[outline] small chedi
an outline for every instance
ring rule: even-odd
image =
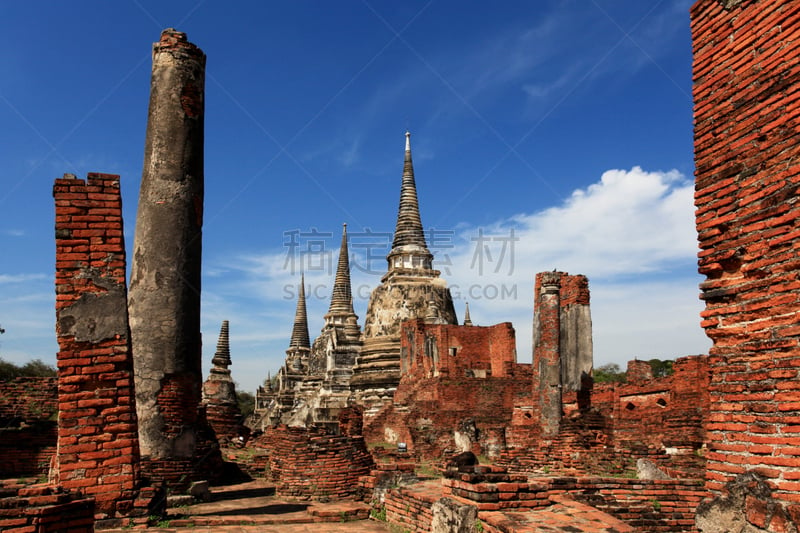
[[[332,515],[313,507],[336,499],[349,502],[340,518],[375,516],[411,531],[800,532],[800,343],[797,265],[800,171],[797,115],[800,44],[791,31],[800,24],[800,8],[778,0],[698,0],[691,9],[694,67],[696,197],[703,326],[714,344],[709,354],[677,357],[670,372],[656,375],[650,362],[631,360],[622,381],[595,383],[588,277],[555,270],[536,274],[533,284],[533,363],[518,363],[515,333],[512,324],[478,325],[480,310],[466,307],[462,324],[424,238],[407,133],[397,226],[386,273],[372,293],[362,328],[354,311],[345,225],[329,309],[320,335],[311,343],[302,276],[286,362],[258,393],[252,437],[240,424],[230,366],[229,323],[223,322],[210,373],[204,385],[200,376],[199,284],[202,213],[202,132],[204,55],[179,32],[166,30],[154,48],[153,82],[130,294],[127,287],[119,176],[91,173],[85,181],[69,174],[55,181],[56,321],[58,377],[0,381],[0,476],[0,531],[80,531],[111,527],[141,527],[165,513],[164,487],[176,494],[205,479],[219,484],[230,467],[220,451],[276,490],[279,497],[302,501],[311,523]]]
[[[202,399],[208,422],[218,438],[232,440],[244,435],[249,432],[241,424],[241,414],[236,393],[236,387],[231,375],[229,367],[232,363],[230,354],[229,333],[229,320],[224,320],[221,326],[217,345],[209,375],[203,384],[202,393]]]

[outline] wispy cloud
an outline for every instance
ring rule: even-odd
[[[21,237],[25,236],[25,230],[13,228],[11,229],[0,230],[0,233],[12,237]]]
[[[0,274],[0,284],[17,284],[48,279],[49,276],[39,273],[24,273],[22,274]]]
[[[360,158],[360,147],[361,143],[360,138],[355,138],[350,140],[347,148],[341,152],[338,159],[341,164],[346,168],[352,167]]]

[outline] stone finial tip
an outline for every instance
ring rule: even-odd
[[[410,132],[406,131],[405,135],[406,139],[406,143],[405,148],[406,151],[410,151]]]

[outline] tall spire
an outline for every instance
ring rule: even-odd
[[[338,262],[337,267],[329,310],[325,317],[326,325],[339,324],[344,324],[347,318],[355,315],[353,305],[351,286],[348,248],[347,235],[347,225],[343,223],[343,230]]]
[[[396,227],[393,244],[393,250],[402,246],[413,245],[427,251],[423,228],[421,221],[410,146],[410,133],[406,132],[405,154],[401,190],[401,194]]]
[[[223,320],[221,327],[215,354],[212,360],[213,365],[225,368],[231,365],[232,362],[230,357],[229,338],[229,320]]]
[[[469,304],[467,303],[469,302],[465,303],[465,313],[463,325],[468,326],[472,326],[473,324],[471,320],[469,309]]]
[[[389,265],[389,274],[393,276],[393,270],[398,269],[424,271],[426,275],[430,275],[433,257],[427,247],[421,221],[410,146],[410,133],[406,132],[405,154],[399,208],[392,249],[387,257]]]
[[[299,287],[295,318],[289,349],[295,348],[310,349],[310,341],[309,337],[304,284],[304,273],[301,273],[301,282]]]

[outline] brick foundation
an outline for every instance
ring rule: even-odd
[[[270,479],[276,482],[276,492],[281,495],[302,499],[322,501],[361,497],[360,478],[369,474],[374,464],[361,436],[329,435],[323,431],[289,427],[282,425],[267,429],[259,441],[269,454],[268,473]]]
[[[84,497],[45,485],[37,485],[26,487],[12,485],[0,485],[0,531],[7,533],[84,533],[94,531],[95,503],[93,499]]]
[[[472,471],[468,468],[462,472],[450,473],[447,478],[391,490],[386,493],[384,505],[388,521],[413,531],[430,531],[433,504],[444,496],[477,507],[479,518],[495,524],[493,531],[515,531],[514,527],[506,528],[502,526],[504,513],[531,513],[529,522],[545,528],[548,524],[542,519],[537,520],[535,512],[551,509],[556,504],[571,500],[597,509],[594,526],[583,529],[577,521],[570,522],[568,511],[562,518],[562,525],[574,526],[562,531],[614,531],[613,527],[598,529],[604,521],[612,525],[616,520],[603,518],[602,514],[606,513],[632,527],[628,531],[695,533],[693,512],[706,494],[701,480],[658,480],[650,481],[614,478],[582,478],[566,477],[529,479],[525,476],[511,475],[498,467],[477,466]],[[581,512],[591,511],[591,507],[582,507]]]

